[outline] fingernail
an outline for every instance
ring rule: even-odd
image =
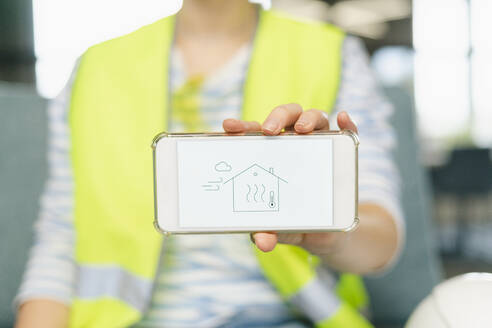
[[[302,120],[300,120],[296,122],[295,126],[299,128],[307,128],[310,124],[310,122]]]
[[[276,132],[278,125],[272,122],[268,122],[263,125],[263,130],[265,130],[272,133]]]

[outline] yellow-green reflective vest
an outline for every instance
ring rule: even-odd
[[[153,213],[152,157],[149,146],[154,136],[166,129],[169,112],[168,71],[170,50],[174,33],[174,17],[169,17],[122,37],[92,47],[82,57],[73,88],[70,107],[71,156],[75,185],[74,217],[76,232],[75,256],[78,267],[78,281],[70,317],[70,327],[125,327],[137,322],[149,305],[163,237],[154,230],[152,223]],[[297,102],[305,108],[332,109],[336,97],[341,67],[341,45],[345,35],[335,27],[323,23],[301,22],[272,11],[261,11],[254,47],[244,89],[242,119],[262,121],[276,105]],[[371,327],[358,313],[356,307],[366,306],[367,300],[360,278],[352,275],[342,275],[336,291],[322,285],[306,251],[293,246],[280,245],[270,254],[257,253],[259,262],[266,276],[286,300],[299,307],[319,327]]]

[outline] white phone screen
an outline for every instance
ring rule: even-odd
[[[333,147],[332,140],[327,138],[308,138],[304,136],[287,138],[275,137],[263,137],[238,141],[233,138],[229,140],[213,140],[206,138],[199,140],[178,140],[177,145],[179,216],[179,227],[184,228],[210,227],[214,228],[229,227],[239,228],[258,227],[300,227],[307,228],[333,225]]]

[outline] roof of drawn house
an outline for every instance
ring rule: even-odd
[[[254,164],[249,167],[238,173],[226,181],[225,180],[224,184],[232,180],[238,176],[249,170],[254,167],[256,167],[263,170],[268,173],[281,180],[286,183],[288,183],[288,182],[275,174],[267,170],[261,166],[257,164]]]

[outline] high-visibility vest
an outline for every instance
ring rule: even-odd
[[[170,52],[174,34],[174,17],[168,17],[130,34],[92,47],[82,57],[73,88],[70,107],[71,158],[75,184],[74,216],[76,233],[75,257],[78,267],[78,279],[70,316],[70,327],[124,327],[137,323],[150,304],[154,281],[164,238],[153,229],[153,193],[152,158],[149,145],[155,135],[166,130],[170,107],[168,75]],[[327,23],[302,22],[273,11],[261,11],[251,60],[244,88],[242,119],[262,121],[275,106],[295,102],[306,108],[315,108],[330,111],[335,101],[341,70],[341,49],[344,33]],[[367,304],[367,298],[360,278],[353,275],[342,275],[336,292],[331,288],[326,288],[316,274],[316,269],[307,252],[295,246],[280,245],[268,255],[257,251],[258,260],[266,276],[286,301],[299,306],[317,327],[371,327],[358,313],[356,308]]]

